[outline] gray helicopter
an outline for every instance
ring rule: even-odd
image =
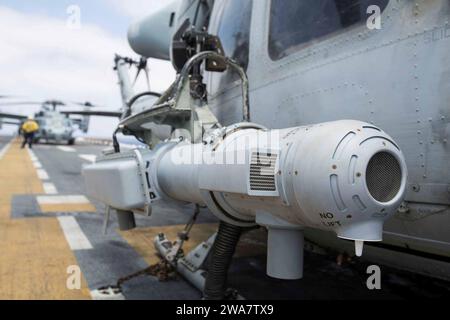
[[[112,110],[109,108],[101,108],[78,110],[66,110],[62,111],[63,114],[76,115],[87,117],[91,116],[110,117],[122,119],[134,114],[150,109],[161,95],[160,93],[151,90],[148,63],[146,58],[142,56],[136,59],[115,54],[114,59],[114,65],[113,69],[117,75],[120,92],[122,100],[122,107],[118,110]],[[170,136],[170,130],[166,127],[151,125],[146,129],[152,131],[154,136],[161,138]],[[136,93],[135,86],[139,77],[143,72],[148,90]],[[131,133],[131,135],[141,143],[146,143],[139,136]],[[134,80],[132,82],[130,73],[135,70]],[[126,140],[133,141],[133,138]]]
[[[161,234],[154,241],[161,255],[210,299],[225,298],[226,274],[240,234],[247,228],[262,226],[268,229],[267,274],[278,279],[297,279],[302,277],[304,238],[323,247],[349,251],[353,245],[357,256],[364,254],[371,260],[439,278],[450,279],[450,106],[450,67],[448,56],[450,49],[450,2],[443,0],[416,1],[402,0],[319,0],[201,1],[179,0],[131,26],[128,35],[130,45],[141,56],[170,60],[178,73],[177,79],[152,107],[122,118],[117,131],[137,136],[149,146],[149,150],[122,151],[118,145],[83,171],[89,194],[131,220],[136,213],[150,215],[155,203],[174,206],[190,203],[206,207],[221,220],[218,232],[202,245],[183,256],[178,255],[186,234],[173,243]],[[152,126],[170,126],[170,135],[163,139],[152,132]],[[239,163],[221,161],[232,155],[243,155]]]
[[[156,100],[162,95],[151,90],[149,75],[149,69],[147,63],[147,58],[142,56],[137,60],[116,54],[114,57],[114,70],[117,74],[122,101],[122,107],[118,110],[113,110],[106,108],[98,108],[92,109],[61,111],[65,114],[87,116],[98,116],[120,118],[118,119],[124,118],[132,114],[138,113],[151,107]],[[141,72],[144,72],[148,90],[136,94],[134,88]],[[131,81],[130,74],[130,69],[133,67],[137,70],[133,81]]]
[[[64,107],[76,106],[80,107],[84,110],[93,108],[95,106],[89,102],[65,102],[58,100],[48,100],[43,102],[29,101],[9,101],[0,103],[0,106],[20,106],[41,105],[39,111],[35,112],[33,118],[39,125],[39,130],[35,135],[35,144],[44,141],[48,142],[52,141],[59,144],[64,143],[72,146],[75,142],[74,134],[76,130],[80,130],[85,133],[89,130],[89,116],[79,117],[70,117],[71,113],[60,109]],[[0,115],[0,123],[15,125],[19,126],[19,133],[21,125],[28,117],[20,114],[2,113]],[[0,96],[0,98],[7,99],[9,96]]]

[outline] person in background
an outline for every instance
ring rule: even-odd
[[[39,126],[37,122],[31,118],[30,118],[25,121],[21,127],[21,130],[23,134],[24,138],[21,149],[22,148],[23,149],[28,142],[28,144],[30,149],[32,148],[32,144],[34,140],[34,136],[37,131],[39,130]]]

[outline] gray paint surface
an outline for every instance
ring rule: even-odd
[[[405,156],[409,172],[407,200],[408,212],[399,213],[386,223],[384,238],[386,243],[443,256],[450,257],[450,104],[450,25],[450,3],[444,0],[412,1],[403,0],[391,1],[383,13],[381,30],[370,30],[363,24],[318,41],[278,61],[271,61],[268,51],[270,0],[254,1],[250,42],[249,75],[251,120],[270,128],[283,128],[342,119],[354,119],[370,122],[383,129],[397,141]],[[221,123],[228,125],[241,120],[241,98],[239,82],[230,83],[226,86],[217,88],[221,74],[209,74],[210,94],[210,103]],[[211,22],[210,33],[216,33],[220,25],[220,4],[224,1],[218,0]]]
[[[296,281],[283,281],[268,278],[265,272],[266,256],[259,254],[253,257],[242,257],[234,259],[229,275],[230,285],[238,290],[246,297],[257,299],[330,299],[334,298],[347,299],[357,298],[372,299],[403,299],[409,297],[444,297],[450,293],[450,282],[439,281],[401,271],[382,265],[382,273],[388,275],[382,279],[383,290],[379,292],[371,292],[365,288],[365,268],[374,262],[365,260],[356,260],[341,267],[337,265],[333,255],[320,255],[306,251],[305,279]],[[102,234],[103,212],[103,205],[94,202],[98,209],[98,213],[64,212],[53,214],[42,214],[37,206],[36,195],[15,195],[12,201],[12,217],[16,219],[25,219],[31,217],[62,216],[74,216],[80,227],[93,246],[91,250],[74,251],[74,253],[91,290],[108,285],[114,285],[119,278],[143,269],[148,266],[142,258],[116,231],[118,227],[114,213],[106,236]],[[77,156],[80,154],[99,154],[104,147],[96,146],[78,145],[74,147],[77,152],[63,152],[54,145],[35,145],[34,151],[61,195],[84,194],[80,170],[82,163],[88,163]],[[123,293],[126,299],[148,300],[161,299],[173,299],[188,300],[201,298],[201,293],[181,278],[168,282],[160,282],[153,277],[141,276],[123,285]],[[175,210],[162,206],[155,208],[153,216],[149,218],[137,216],[136,222],[139,227],[160,226],[186,223],[192,212],[192,207],[188,206],[182,210]],[[216,219],[206,209],[202,209],[198,223],[216,222]],[[243,243],[264,240],[265,232],[261,229],[258,236],[249,236],[249,240],[243,240]],[[0,148],[10,140],[0,137]],[[275,286],[278,290],[271,290]]]

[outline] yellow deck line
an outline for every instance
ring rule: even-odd
[[[4,156],[0,161],[0,220],[6,219],[10,219],[11,206],[10,206],[12,196],[16,194],[29,194],[44,193],[41,181],[37,177],[36,172],[26,151],[21,149],[18,140],[15,140]]]
[[[97,211],[95,207],[91,204],[87,204],[41,204],[39,205],[42,212],[45,213],[68,212],[95,212]]]
[[[149,265],[153,264],[159,261],[153,242],[154,238],[160,233],[163,233],[172,241],[176,239],[178,232],[182,231],[185,225],[173,225],[171,226],[138,228],[128,231],[120,231],[121,236],[136,250]],[[202,242],[207,240],[213,233],[217,231],[218,224],[195,224],[191,231],[189,241],[185,242],[183,249],[186,254]]]
[[[17,138],[0,161],[0,242],[2,250],[0,257],[0,299],[90,299],[90,294],[85,280],[82,276],[82,290],[69,290],[66,285],[67,277],[67,267],[78,264],[76,259],[65,239],[64,235],[56,218],[30,218],[18,220],[10,218],[12,197],[16,194],[44,194],[42,183],[38,176],[27,151],[20,148],[20,143]]]
[[[168,239],[172,241],[176,240],[178,232],[184,230],[184,225],[173,225],[169,226],[165,226],[138,228],[128,231],[120,231],[121,236],[132,246],[149,265],[153,264],[159,261],[153,242],[154,238],[160,233],[164,233]],[[235,257],[247,257],[261,255],[265,254],[267,249],[266,244],[267,239],[264,230],[260,229],[243,234],[236,250]],[[218,224],[195,224],[191,231],[189,241],[185,242],[183,249],[186,254],[202,242],[207,240],[213,233],[217,231]]]

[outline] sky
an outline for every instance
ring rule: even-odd
[[[121,102],[117,76],[113,70],[114,53],[135,58],[139,57],[129,47],[126,36],[129,25],[135,20],[145,16],[165,5],[168,0],[0,0],[0,95],[13,95],[37,101],[53,99],[72,101],[87,101],[116,110],[121,107]],[[168,88],[175,77],[175,73],[169,61],[149,59],[151,90],[161,92]],[[88,136],[109,137],[119,121],[112,118],[92,117]],[[0,111],[30,115],[38,108],[29,106],[22,107],[0,107]],[[146,89],[143,76],[136,86],[137,93]],[[7,134],[15,131],[15,127],[5,125],[0,134]],[[134,79],[134,73],[129,74]]]

